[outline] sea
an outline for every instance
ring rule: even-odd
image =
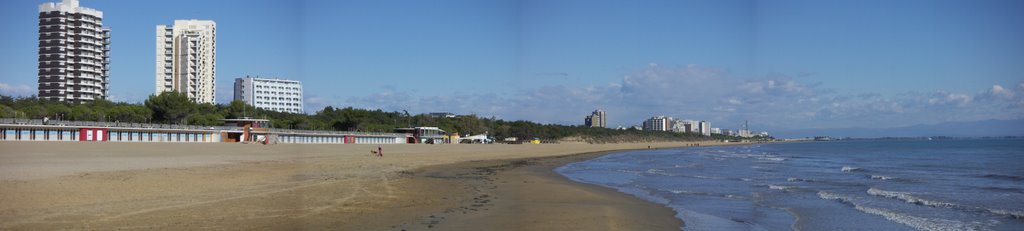
[[[672,208],[684,223],[683,230],[1024,230],[1024,139],[944,139],[940,140],[867,140],[783,143],[628,151],[556,168],[557,172],[575,181],[604,186]]]

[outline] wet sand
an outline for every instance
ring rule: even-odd
[[[566,163],[599,156],[601,151],[689,145],[685,143],[629,144],[592,145],[586,144],[498,145],[383,145],[384,158],[370,155],[377,145],[294,145],[90,143],[78,142],[0,142],[0,230],[100,229],[234,229],[286,230],[305,229],[377,230],[495,230],[677,230],[681,224],[670,209],[604,188],[572,182],[549,170]]]

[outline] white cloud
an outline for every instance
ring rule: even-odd
[[[34,89],[26,85],[19,85],[13,86],[9,84],[5,83],[0,83],[0,95],[11,96],[29,96],[35,93]]]
[[[528,120],[546,123],[581,124],[582,118],[595,109],[603,109],[609,113],[609,126],[621,125],[628,126],[641,123],[643,119],[656,115],[666,115],[679,118],[710,120],[717,127],[734,128],[746,119],[761,129],[825,128],[830,127],[890,127],[953,121],[1024,118],[1024,96],[999,85],[975,94],[958,92],[906,93],[891,95],[868,93],[841,94],[821,87],[820,83],[801,81],[782,74],[772,74],[758,79],[740,79],[721,69],[695,65],[672,66],[652,64],[622,77],[621,82],[586,86],[549,86],[523,90],[509,95],[485,94],[450,94],[430,96],[413,96],[395,88],[387,88],[372,95],[328,100],[355,107],[396,111],[407,110],[411,113],[443,111],[514,120]],[[1024,83],[1016,84],[1017,92],[1024,92]],[[307,98],[307,106],[313,101]]]
[[[1015,93],[1008,89],[1006,89],[999,85],[993,85],[993,87],[989,90],[989,94],[998,98],[1005,99],[1013,99],[1015,95]]]
[[[928,100],[928,103],[933,105],[946,104],[954,104],[960,106],[965,106],[973,100],[973,97],[969,96],[965,94],[959,93],[938,92],[933,95],[935,96]]]

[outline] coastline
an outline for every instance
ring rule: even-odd
[[[558,167],[575,162],[583,161],[623,151],[617,150],[574,154],[563,156],[471,163],[460,163],[453,166],[434,166],[426,168],[422,177],[431,177],[447,179],[459,179],[472,189],[468,196],[473,200],[464,201],[459,208],[445,211],[441,216],[431,215],[426,223],[428,228],[438,228],[442,230],[658,230],[679,230],[683,223],[675,217],[675,212],[666,206],[646,201],[610,188],[573,181],[553,170]]]
[[[368,151],[377,145],[268,145],[214,144],[165,144],[4,142],[0,155],[0,229],[27,230],[50,229],[272,229],[417,230],[436,228],[447,230],[486,229],[553,229],[566,230],[599,229],[604,230],[661,228],[677,230],[681,223],[668,208],[599,186],[574,182],[551,170],[566,163],[597,157],[611,152],[652,147],[685,147],[693,143],[492,145],[385,145],[383,158],[370,156]],[[702,146],[724,143],[706,142]],[[576,229],[565,225],[582,225]]]

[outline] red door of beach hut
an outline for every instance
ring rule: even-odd
[[[79,135],[79,141],[107,141],[108,130],[103,128],[80,128]]]

